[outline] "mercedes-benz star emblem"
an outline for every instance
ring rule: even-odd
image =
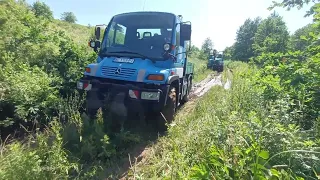
[[[117,68],[115,72],[115,74],[120,74],[121,70],[121,68]]]

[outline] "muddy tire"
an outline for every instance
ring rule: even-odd
[[[189,101],[190,97],[190,93],[192,86],[192,80],[193,79],[189,78],[188,83],[187,91],[182,100],[181,103],[184,104]]]
[[[167,126],[166,123],[170,123],[173,121],[176,110],[176,90],[174,87],[170,87],[169,92],[167,98],[167,103],[163,110],[162,111],[157,119],[157,129],[161,132],[163,132],[167,130]]]
[[[99,109],[94,108],[90,108],[86,103],[86,111],[85,111],[88,116],[91,120],[95,119],[98,111]]]

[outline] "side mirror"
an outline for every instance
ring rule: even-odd
[[[185,41],[187,41],[191,40],[191,25],[189,24],[181,24],[180,34],[181,38]]]
[[[100,35],[101,29],[100,27],[96,27],[95,32],[95,36],[98,41],[100,39]]]

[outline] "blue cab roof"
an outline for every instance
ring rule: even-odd
[[[114,16],[114,17],[118,16],[127,15],[137,15],[152,14],[165,14],[167,15],[178,16],[172,13],[167,12],[151,11],[137,11],[135,12],[130,12],[122,13],[115,15]]]

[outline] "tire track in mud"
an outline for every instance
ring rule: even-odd
[[[128,171],[133,170],[135,164],[140,163],[144,158],[150,149],[148,147],[155,143],[159,137],[164,135],[161,135],[154,133],[156,132],[151,133],[148,135],[152,138],[147,141],[151,141],[149,143],[145,142],[143,142],[133,147],[126,158],[124,158],[116,163],[113,169],[110,173],[116,176],[111,178],[114,179],[114,178],[118,179],[123,179],[121,180],[127,179],[127,175]],[[228,80],[224,85],[222,82],[222,73],[215,74],[213,73],[211,74],[210,74],[203,80],[198,83],[195,83],[192,88],[190,94],[190,98],[186,105],[187,105],[191,102],[196,100],[200,97],[207,93],[212,87],[217,85],[222,86],[227,90],[230,86],[231,82]],[[177,113],[179,113],[179,109],[183,108],[185,105],[181,106],[183,107],[179,107]]]

